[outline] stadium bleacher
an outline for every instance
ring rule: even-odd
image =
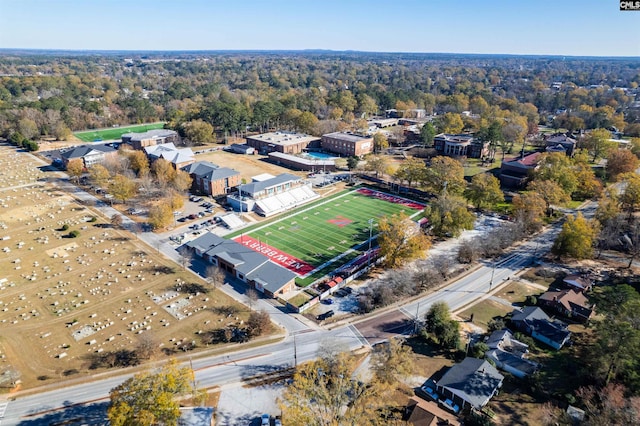
[[[288,210],[302,204],[313,200],[320,197],[312,189],[307,186],[300,187],[297,187],[285,192],[280,193],[272,196],[256,200],[256,205],[258,208],[258,212],[266,217]]]

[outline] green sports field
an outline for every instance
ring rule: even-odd
[[[368,249],[369,227],[368,219],[374,219],[372,234],[377,235],[378,220],[383,216],[388,216],[403,211],[409,216],[419,214],[421,210],[354,191],[348,191],[306,209],[299,210],[293,214],[240,234],[236,233],[231,235],[235,240],[246,244],[250,240],[259,240],[261,249],[268,245],[315,267],[325,265],[319,270],[296,281],[301,285],[306,285],[343,265]],[[344,255],[336,261],[329,262],[340,255]]]
[[[122,127],[90,130],[79,132],[75,132],[74,136],[85,142],[90,142],[98,140],[102,140],[104,141],[120,139],[122,134],[134,132],[137,133],[141,133],[150,130],[163,128],[165,123],[163,122],[154,123]]]

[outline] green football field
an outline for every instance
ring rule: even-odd
[[[156,123],[137,125],[132,126],[111,128],[91,130],[79,132],[74,132],[74,136],[85,142],[90,142],[100,140],[106,141],[120,139],[122,134],[134,132],[135,133],[141,133],[150,130],[163,128],[165,123],[163,122]]]
[[[369,219],[373,219],[372,235],[376,236],[379,218],[403,211],[409,216],[419,214],[421,210],[354,191],[351,191],[283,218],[241,234],[233,235],[235,240],[247,243],[247,239],[260,240],[261,247],[270,246],[309,264],[315,268],[324,265],[321,269],[308,276],[297,280],[299,284],[306,285],[329,272],[336,269],[368,249],[369,229]],[[340,260],[329,262],[342,254]]]

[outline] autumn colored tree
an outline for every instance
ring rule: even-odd
[[[599,197],[603,191],[603,184],[597,179],[593,170],[588,164],[578,163],[575,169],[575,173],[577,184],[577,186],[571,197],[576,200],[584,200]]]
[[[402,182],[405,181],[407,182],[408,186],[412,186],[412,184],[419,181],[423,179],[424,174],[425,170],[425,165],[423,160],[413,157],[411,157],[403,161],[394,174],[394,178]]]
[[[430,233],[438,237],[457,237],[466,229],[472,229],[475,221],[475,216],[468,210],[466,201],[462,197],[445,194],[432,201],[425,209],[425,216],[429,219]]]
[[[611,137],[611,133],[607,130],[602,128],[598,128],[591,131],[588,135],[586,139],[586,145],[593,158],[591,159],[595,162],[597,158],[602,157],[607,155],[608,151],[614,147],[614,143],[610,141]]]
[[[487,173],[480,173],[473,177],[470,184],[464,192],[464,196],[468,200],[478,209],[482,207],[489,207],[504,201],[504,195],[500,187],[500,182],[494,175]]]
[[[460,114],[448,112],[438,118],[437,123],[437,128],[439,132],[444,133],[453,134],[457,134],[461,133],[464,127],[464,124]]]
[[[151,166],[151,169],[156,179],[160,185],[164,186],[173,180],[176,174],[176,171],[171,164],[171,163],[161,158],[154,161]]]
[[[177,192],[183,193],[191,187],[193,179],[191,177],[186,171],[178,170],[173,174],[173,178],[171,180],[171,185]]]
[[[143,151],[136,150],[128,152],[127,156],[128,156],[131,169],[135,172],[138,177],[145,176],[150,170],[149,166],[149,162],[146,155]]]
[[[539,159],[538,166],[534,173],[534,180],[550,180],[558,184],[569,197],[576,189],[578,184],[574,170],[574,165],[571,159],[561,152],[553,152],[541,155]]]
[[[96,164],[91,166],[88,170],[89,174],[89,179],[94,185],[99,186],[104,186],[110,178],[110,174],[106,167],[100,164]]]
[[[374,144],[374,153],[378,153],[385,149],[389,147],[389,143],[386,137],[383,133],[379,132],[374,134],[373,138]]]
[[[170,206],[166,202],[161,202],[155,205],[150,208],[149,213],[149,223],[151,227],[155,230],[165,228],[171,224],[173,219],[173,211]]]
[[[631,218],[634,212],[640,203],[640,176],[634,173],[627,173],[621,176],[622,180],[626,181],[626,185],[622,193],[619,197],[619,200],[623,209],[628,213],[629,218]]]
[[[599,232],[599,227],[596,221],[585,219],[580,212],[575,216],[571,215],[567,217],[560,233],[553,244],[552,251],[556,254],[562,256],[568,256],[577,259],[582,259],[591,258],[593,254],[593,247]]]
[[[423,171],[422,177],[422,181],[429,190],[436,194],[462,194],[466,185],[464,178],[464,169],[461,163],[457,160],[453,158],[444,156],[437,156],[432,159],[430,166]]]
[[[291,383],[285,390],[279,400],[279,405],[287,424],[314,426],[329,426],[367,424],[376,424],[380,415],[377,410],[385,404],[385,398],[389,390],[375,382],[367,383],[361,380],[352,378],[355,367],[354,359],[345,353],[341,353],[330,358],[326,357],[298,366]]]
[[[518,223],[523,227],[525,232],[529,233],[537,231],[542,225],[542,218],[545,214],[546,210],[546,201],[536,192],[527,192],[529,193],[518,194],[513,197],[512,202],[512,214],[516,221]]]
[[[123,175],[118,174],[114,177],[112,181],[109,185],[109,192],[117,199],[124,203],[135,195],[137,191],[137,186],[135,182],[131,179]]]
[[[414,366],[411,347],[404,345],[402,339],[390,338],[386,343],[375,345],[371,357],[371,368],[377,380],[383,383],[391,385],[395,385],[402,379],[414,373]]]
[[[400,266],[406,262],[415,259],[430,247],[430,241],[420,230],[416,223],[411,220],[402,212],[397,215],[382,218],[379,223],[378,243],[380,247],[381,256],[385,257],[385,265],[390,268],[395,268]]]
[[[366,161],[365,170],[375,172],[376,178],[385,173],[389,166],[388,162],[387,157],[381,156],[376,156],[372,155],[367,157]]]
[[[318,123],[318,118],[312,113],[308,111],[304,111],[298,116],[295,121],[297,129],[301,132],[311,134],[315,134]]]
[[[215,138],[214,129],[212,125],[200,119],[192,120],[182,125],[183,127],[185,137],[196,145],[200,145],[215,142]]]
[[[84,171],[84,164],[82,159],[78,158],[75,158],[68,161],[66,168],[67,174],[69,174],[76,183],[78,182],[80,177]]]
[[[534,180],[527,186],[527,190],[537,192],[545,202],[547,214],[551,216],[552,210],[552,205],[563,205],[570,201],[570,197],[563,189],[563,188],[554,181],[550,180]]]
[[[624,149],[614,149],[609,151],[609,153],[607,157],[606,170],[608,178],[612,181],[616,181],[621,174],[633,172],[640,166],[640,161],[637,156],[633,154],[630,150]]]
[[[176,426],[180,415],[179,397],[194,393],[194,373],[189,367],[180,367],[176,360],[171,360],[156,372],[146,371],[135,375],[110,391],[110,403],[107,413],[110,423],[115,426],[124,426],[131,425],[148,426],[160,424],[170,426]]]

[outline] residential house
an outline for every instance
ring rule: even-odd
[[[577,143],[576,139],[574,139],[566,135],[562,134],[558,134],[550,136],[546,140],[546,150],[549,152],[564,152],[566,155],[571,156],[573,155]]]
[[[568,275],[563,279],[563,283],[571,287],[579,290],[583,292],[590,290],[593,284],[588,278],[582,277],[578,275]]]
[[[442,425],[455,426],[460,426],[461,422],[454,416],[448,412],[437,406],[436,402],[429,402],[413,397],[411,397],[406,408],[407,418],[407,424],[414,426],[438,426]]]
[[[67,150],[61,154],[61,159],[64,166],[66,168],[69,162],[74,159],[82,159],[85,169],[96,164],[101,163],[110,158],[116,158],[118,154],[114,148],[104,144],[96,144],[94,145],[83,145]]]
[[[451,367],[436,384],[436,390],[440,396],[440,400],[443,405],[450,408],[455,404],[465,409],[465,407],[473,408],[479,410],[487,404],[494,395],[496,395],[503,383],[504,377],[498,370],[485,360],[470,357],[466,357],[462,362]]]
[[[180,407],[180,416],[178,420],[177,426],[215,426],[214,415],[214,407]]]
[[[321,146],[324,150],[346,156],[352,157],[354,156],[359,157],[372,152],[374,148],[373,137],[369,136],[365,136],[348,132],[333,132],[322,136],[321,141]]]
[[[512,313],[512,317],[511,321],[516,328],[530,335],[535,339],[555,349],[559,349],[568,342],[571,334],[566,325],[558,321],[551,321],[550,317],[539,307],[531,306],[527,306],[520,310],[516,310]]]
[[[241,184],[240,173],[235,170],[217,165],[206,161],[198,161],[182,168],[182,170],[188,173],[192,179],[192,188],[196,191],[202,194],[214,196],[224,195],[228,193],[231,189],[236,187]]]
[[[528,346],[514,338],[510,331],[505,329],[494,331],[488,338],[486,343],[489,348],[485,355],[486,358],[492,360],[497,367],[517,377],[522,378],[534,373],[540,365],[525,358],[528,353]]]
[[[247,145],[252,147],[260,153],[265,155],[271,152],[279,152],[289,154],[297,154],[302,152],[308,148],[320,148],[320,138],[306,134],[291,132],[278,131],[269,133],[250,136],[246,138]]]
[[[542,153],[536,152],[514,160],[502,162],[499,179],[502,185],[517,188],[523,188],[529,180],[533,171],[538,167],[539,158]]]
[[[575,320],[584,322],[590,319],[594,315],[593,307],[590,306],[588,299],[583,292],[577,289],[568,289],[557,291],[547,291],[538,298],[539,305],[547,307],[564,316]]]
[[[195,157],[191,148],[176,148],[173,143],[162,144],[144,147],[145,152],[151,163],[161,158],[171,163],[173,167],[177,170],[195,162]]]
[[[461,156],[472,158],[484,158],[488,156],[490,143],[481,141],[468,134],[446,134],[442,133],[434,136],[434,149],[441,155],[456,157]]]
[[[156,145],[168,143],[176,143],[179,139],[178,133],[172,130],[164,129],[155,129],[140,133],[127,133],[122,135],[122,142],[130,144],[135,150],[141,150],[146,147]]]
[[[288,269],[271,262],[267,256],[239,242],[228,240],[208,232],[185,244],[186,247],[205,260],[218,266],[222,269],[269,297],[275,298],[296,288],[295,283],[296,274]]]

